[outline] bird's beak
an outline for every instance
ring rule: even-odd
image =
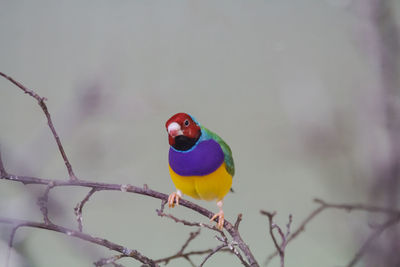
[[[169,124],[167,130],[169,135],[173,137],[173,138],[180,135],[183,135],[183,133],[179,124],[175,122],[171,122],[173,123]]]

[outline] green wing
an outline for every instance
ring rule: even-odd
[[[232,155],[232,152],[230,148],[225,142],[223,139],[213,132],[206,128],[202,126],[201,125],[202,132],[205,136],[202,138],[208,139],[212,139],[216,141],[221,147],[223,151],[224,155],[224,159],[226,166],[227,171],[230,175],[234,176],[235,170],[234,163]]]

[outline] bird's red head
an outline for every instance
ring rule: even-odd
[[[185,113],[177,113],[170,118],[166,123],[166,129],[168,133],[169,139],[169,144],[175,148],[179,150],[187,150],[191,148],[195,144],[199,138],[201,134],[201,129],[197,122],[189,115]]]

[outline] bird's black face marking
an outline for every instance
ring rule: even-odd
[[[180,135],[175,137],[175,144],[172,146],[177,150],[182,151],[186,151],[193,147],[199,139],[199,137],[197,138],[190,138],[183,135]]]

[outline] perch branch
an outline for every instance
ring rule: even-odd
[[[177,223],[181,223],[184,225],[188,226],[203,227],[215,231],[220,234],[220,237],[217,237],[217,239],[224,243],[229,248],[225,250],[223,249],[221,250],[225,251],[229,251],[238,257],[241,262],[244,266],[250,266],[244,259],[240,252],[234,247],[238,244],[234,241],[232,241],[230,245],[224,232],[216,227],[215,226],[197,222],[190,222],[176,217],[171,214],[168,214],[163,212],[166,201],[162,203],[161,208],[160,210],[156,210],[158,215],[162,217],[166,217],[171,219]],[[216,253],[212,251],[214,251],[213,248],[208,250],[204,250],[203,249],[202,254],[209,253],[212,255]],[[237,228],[241,220],[241,214],[239,214],[235,225]],[[199,255],[199,253],[196,254]]]
[[[147,196],[159,199],[166,203],[169,195],[152,190],[147,187],[139,187],[131,185],[94,182],[82,180],[55,180],[26,176],[22,176],[6,173],[2,173],[1,178],[8,180],[22,183],[26,185],[31,184],[36,184],[48,186],[50,183],[54,189],[54,187],[63,187],[67,186],[78,187],[82,187],[95,188],[95,191],[120,191],[138,194]],[[248,266],[259,266],[253,255],[241,237],[239,233],[229,221],[225,219],[224,227],[246,257],[248,261]],[[190,209],[208,218],[213,216],[212,212],[198,205],[184,199],[181,199],[180,205]],[[181,222],[187,225],[205,227],[212,229],[214,228],[210,226],[202,223],[193,223],[182,220]],[[172,216],[171,214],[166,217]]]

